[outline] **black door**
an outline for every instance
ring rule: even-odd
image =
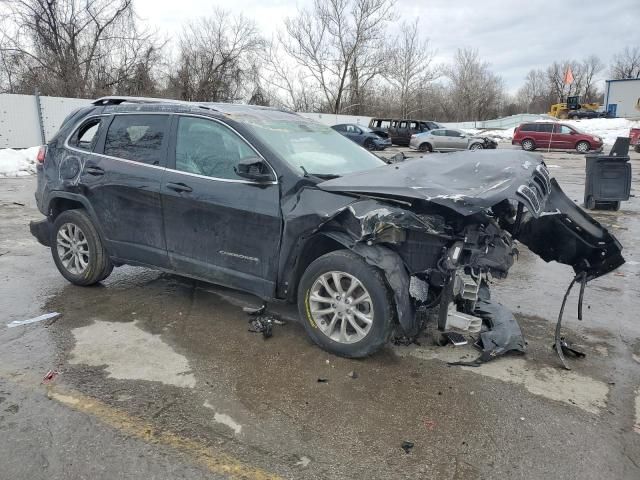
[[[258,156],[257,152],[231,128],[216,120],[195,116],[179,116],[174,124],[169,164],[162,186],[162,196],[167,248],[172,266],[178,272],[253,293],[263,297],[270,297],[274,295],[281,230],[281,216],[279,202],[279,189],[274,177],[272,182],[261,184],[246,180],[236,175],[234,168],[240,160]]]
[[[111,255],[128,262],[168,268],[168,258],[164,239],[160,195],[161,181],[165,168],[170,119],[167,114],[120,114],[111,118],[93,153],[87,156],[80,179],[80,185],[91,205],[105,239],[106,246]]]

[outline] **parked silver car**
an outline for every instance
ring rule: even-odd
[[[497,141],[486,137],[472,136],[460,130],[452,129],[435,129],[429,131],[412,135],[409,146],[413,149],[425,152],[432,152],[437,151],[442,152],[464,150],[493,149],[497,148]]]

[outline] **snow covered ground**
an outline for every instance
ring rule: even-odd
[[[20,150],[8,149],[0,149],[0,177],[18,177],[30,175],[36,173],[36,159],[40,146]]]
[[[558,120],[559,122],[570,125],[583,132],[601,137],[604,141],[604,145],[612,145],[618,136],[628,136],[631,128],[640,128],[640,120],[633,121],[621,118],[610,119],[602,118],[600,119],[568,120]],[[467,130],[469,133],[496,138],[500,142],[510,142],[514,134],[514,128],[502,130],[489,130],[485,131],[477,130]],[[544,122],[549,120],[540,120]]]

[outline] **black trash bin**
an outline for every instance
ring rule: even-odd
[[[629,200],[631,184],[631,166],[629,162],[629,137],[618,137],[610,154],[586,154],[586,176],[585,183],[584,204],[587,209],[608,209],[619,210],[620,202]]]

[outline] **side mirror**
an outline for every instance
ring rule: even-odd
[[[240,161],[234,168],[236,174],[241,177],[258,182],[268,182],[274,179],[267,164],[261,159],[257,157],[252,157]]]

